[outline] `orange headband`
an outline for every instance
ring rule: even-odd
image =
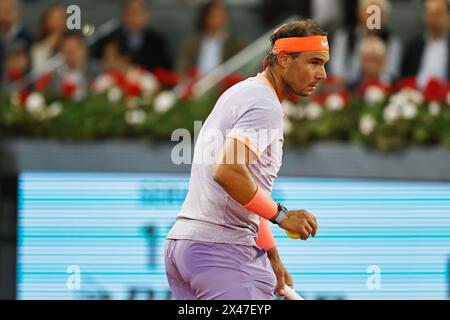
[[[278,53],[282,51],[287,52],[297,52],[320,51],[329,51],[329,46],[328,41],[326,36],[308,36],[306,37],[297,37],[281,38],[275,41],[273,49],[273,53]]]

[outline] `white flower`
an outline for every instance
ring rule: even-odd
[[[10,103],[12,106],[16,106],[20,105],[20,101],[19,92],[15,91],[11,93],[10,99]]]
[[[139,107],[140,101],[138,97],[131,97],[126,100],[126,102],[127,108],[131,109],[135,109]]]
[[[402,90],[402,91],[392,95],[389,101],[391,104],[402,105],[408,102],[409,98],[406,92],[406,90]]]
[[[139,110],[130,110],[126,112],[125,116],[125,120],[127,124],[132,125],[139,125],[145,122],[146,119],[146,115],[145,111],[141,110],[137,109]]]
[[[155,76],[149,73],[144,73],[146,74],[143,74],[140,80],[140,85],[144,94],[147,95],[154,95],[159,88],[159,83]]]
[[[155,99],[154,104],[154,108],[157,113],[164,113],[171,109],[174,105],[177,99],[177,98],[176,94],[172,91],[162,91]]]
[[[372,86],[368,86],[364,94],[364,100],[369,104],[376,104],[381,102],[385,99],[386,95],[384,91],[384,90],[377,86],[371,85]]]
[[[122,98],[123,94],[121,89],[120,88],[115,86],[108,90],[107,97],[110,102],[114,103],[118,102]]]
[[[289,119],[285,118],[284,117],[283,124],[283,133],[287,135],[291,133],[293,129],[293,125],[291,121]]]
[[[44,96],[40,93],[34,92],[29,95],[26,100],[25,105],[26,109],[29,113],[36,114],[42,113],[45,109],[46,104]]]
[[[384,120],[388,123],[391,123],[399,118],[401,114],[400,106],[396,104],[389,104],[383,111],[383,116]]]
[[[59,102],[55,101],[57,102],[54,102],[48,107],[47,112],[47,116],[51,118],[56,117],[62,113],[63,109],[63,105]]]
[[[418,105],[420,105],[423,101],[423,96],[421,92],[417,90],[413,89],[406,89],[403,91],[405,91],[407,96],[410,101]]]
[[[330,110],[336,111],[339,110],[343,109],[345,102],[342,96],[338,94],[330,94],[327,98],[325,102],[326,107]]]
[[[371,134],[373,131],[376,125],[376,121],[373,117],[372,115],[366,114],[361,117],[359,125],[359,128],[362,134],[367,135]]]
[[[320,105],[316,103],[310,103],[306,106],[305,110],[305,114],[307,119],[310,120],[314,120],[321,116],[322,112],[322,109]]]
[[[297,107],[293,116],[294,119],[299,120],[303,119],[305,116],[305,109],[302,107]]]
[[[435,101],[431,101],[428,107],[429,114],[435,117],[436,116],[438,116],[440,112],[440,104]]]
[[[94,92],[98,93],[103,92],[112,87],[114,83],[114,82],[111,76],[107,74],[104,74],[95,79],[92,86]]]
[[[290,101],[288,100],[284,100],[282,104],[282,108],[283,110],[285,115],[289,117],[293,117],[295,115],[297,107]]]
[[[411,120],[412,119],[416,117],[418,112],[417,107],[415,104],[409,102],[404,104],[403,104],[400,109],[401,111],[401,116],[405,119]]]

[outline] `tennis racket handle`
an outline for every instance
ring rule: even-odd
[[[288,300],[304,300],[304,298],[297,294],[292,288],[287,285],[285,285],[284,290],[285,294],[285,298]]]

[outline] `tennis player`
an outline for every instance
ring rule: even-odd
[[[200,131],[195,147],[188,192],[180,213],[167,237],[165,248],[165,264],[168,281],[175,299],[265,300],[284,295],[284,285],[293,286],[292,278],[280,259],[268,221],[289,232],[299,234],[303,241],[316,234],[318,227],[315,216],[303,210],[288,210],[282,205],[271,199],[271,190],[282,161],[283,127],[283,112],[281,102],[292,95],[306,97],[312,94],[320,82],[326,78],[325,65],[329,59],[329,47],[326,34],[313,20],[300,20],[280,26],[271,36],[272,51],[264,60],[264,71],[235,85],[222,94]]]

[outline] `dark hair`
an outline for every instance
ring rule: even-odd
[[[145,11],[149,11],[149,7],[146,1],[142,0],[125,0],[122,5],[122,13],[124,13],[128,10],[132,3],[136,2],[141,3]]]
[[[107,46],[113,46],[116,50],[119,55],[123,57],[127,57],[131,58],[132,56],[132,52],[128,45],[125,41],[121,41],[120,39],[114,39],[108,42],[107,42],[103,49],[103,51],[105,50]],[[102,52],[103,54],[105,53],[103,52]]]
[[[203,32],[205,30],[207,17],[212,9],[216,6],[221,6],[225,8],[225,4],[220,0],[211,0],[213,1],[209,1],[200,7],[199,12],[197,19],[197,29],[199,32]]]
[[[80,42],[81,43],[86,46],[85,39],[81,31],[77,30],[67,30],[63,35],[60,44],[61,45],[67,40],[72,38],[75,39],[79,40]]]
[[[47,26],[47,22],[52,11],[57,10],[55,9],[61,8],[65,13],[64,7],[60,4],[51,4],[44,9],[44,11],[41,16],[39,24],[38,31],[37,41],[39,41],[43,40],[49,35],[49,31]]]
[[[317,23],[310,19],[305,19],[288,23],[278,28],[270,37],[271,44],[271,48],[273,48],[276,40],[281,38],[298,37],[316,36],[317,35],[327,36],[329,34],[321,29]],[[271,66],[275,64],[277,60],[276,57],[276,53],[270,52],[266,57],[267,64]],[[296,52],[294,53],[289,53],[296,58],[301,52]]]

